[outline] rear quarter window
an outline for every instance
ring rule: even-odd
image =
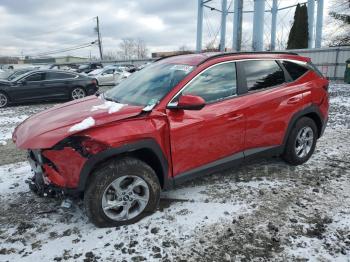
[[[305,66],[289,61],[283,61],[282,63],[285,68],[291,77],[293,81],[297,79],[306,73],[309,69]]]
[[[250,61],[244,61],[240,62],[243,66],[247,84],[248,92],[254,91],[267,88],[278,86],[285,83],[284,73],[282,69],[275,60],[252,60]]]

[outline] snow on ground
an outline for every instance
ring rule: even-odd
[[[83,261],[144,261],[281,261],[350,261],[350,158],[349,154],[350,142],[350,85],[332,84],[330,89],[331,97],[330,120],[324,136],[318,141],[317,149],[312,157],[306,164],[296,167],[291,167],[279,159],[264,159],[255,161],[240,167],[199,179],[162,194],[159,210],[136,224],[117,228],[98,229],[88,222],[83,210],[81,201],[75,201],[70,209],[60,208],[61,200],[38,197],[29,191],[24,181],[30,176],[30,168],[21,155],[11,162],[7,155],[19,154],[8,139],[6,145],[0,147],[0,163],[10,163],[0,167],[0,261],[50,261],[54,260]],[[29,115],[46,107],[39,105],[12,107],[0,112],[0,121],[10,114],[15,115],[17,119],[0,126],[0,133],[9,128],[13,128],[19,118]]]

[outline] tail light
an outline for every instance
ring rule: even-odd
[[[96,79],[92,79],[92,82],[91,83],[96,86],[97,86],[97,82]]]

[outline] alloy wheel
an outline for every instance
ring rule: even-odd
[[[102,208],[105,215],[109,218],[115,221],[124,221],[129,220],[137,216],[143,212],[147,205],[149,200],[150,195],[149,188],[146,182],[141,178],[137,176],[127,176],[127,175],[118,178],[111,183],[109,185],[105,190],[102,197]]]
[[[295,143],[295,152],[298,158],[303,158],[308,155],[309,151],[310,152],[314,142],[314,133],[311,127],[307,126],[300,129],[297,135]]]
[[[0,108],[5,107],[7,105],[8,101],[8,100],[5,94],[0,93]]]
[[[80,99],[85,97],[85,91],[81,88],[75,88],[74,90],[73,88],[72,94],[72,98],[73,100]]]

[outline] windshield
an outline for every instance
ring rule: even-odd
[[[186,76],[193,70],[193,66],[172,64],[160,64],[156,63],[140,71],[136,72],[116,86],[110,90],[106,91],[104,95],[105,98],[121,103],[135,105],[141,105],[143,106],[156,104],[161,99]]]
[[[19,71],[15,71],[13,74],[9,75],[7,79],[10,81],[11,81],[19,76],[20,76],[32,70],[21,70]]]
[[[18,75],[14,78],[9,81],[15,82],[18,81],[31,73],[31,71]]]

